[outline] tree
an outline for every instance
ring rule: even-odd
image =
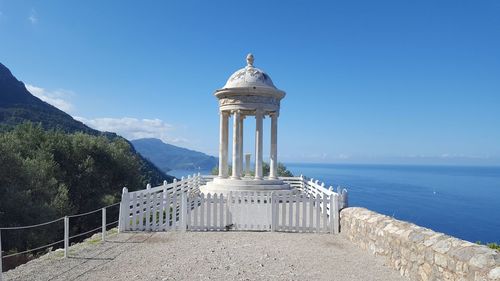
[[[277,169],[277,173],[279,177],[293,177],[293,173],[291,173],[283,163],[279,162],[278,165]],[[270,170],[270,165],[266,162],[264,162],[263,165],[263,170],[264,176],[269,176]]]
[[[218,165],[216,166],[211,170],[211,174],[214,175],[218,175],[219,173],[219,167]],[[232,170],[232,166],[230,165],[228,165],[228,175],[230,175]]]
[[[278,171],[278,176],[283,177],[292,177],[294,176],[292,172],[288,170],[286,166],[282,163],[279,162],[278,165],[277,169]]]

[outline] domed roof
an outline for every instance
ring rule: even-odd
[[[277,89],[274,85],[269,75],[263,71],[253,66],[254,58],[252,54],[248,54],[246,60],[247,58],[247,66],[237,71],[233,74],[230,77],[223,88],[236,88],[257,87],[261,87],[268,88]]]

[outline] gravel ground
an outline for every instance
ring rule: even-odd
[[[152,233],[143,232],[117,234],[109,237],[104,244],[95,239],[70,247],[70,258],[64,260],[62,250],[52,252],[6,273],[5,276],[7,281],[20,280],[162,280],[354,280],[406,280],[395,271],[385,266],[382,259],[360,249],[340,235],[320,234],[306,234],[267,232],[166,232]]]

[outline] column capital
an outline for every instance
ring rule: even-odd
[[[258,117],[264,117],[264,111],[261,109],[257,109],[255,112],[255,116]]]
[[[279,112],[270,112],[269,115],[271,117],[279,117]]]
[[[230,112],[228,111],[219,111],[219,114],[223,116],[229,116],[230,114]]]

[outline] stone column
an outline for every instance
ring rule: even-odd
[[[270,171],[269,178],[272,179],[277,179],[278,176],[277,171],[278,166],[277,155],[277,117],[278,119],[277,113],[273,113],[271,116],[271,138],[270,159]]]
[[[238,176],[243,176],[243,153],[243,127],[245,116],[241,115],[240,118],[239,137],[240,144],[239,147],[239,160],[240,158],[239,166]]]
[[[263,112],[257,109],[256,114],[256,132],[255,137],[256,135],[255,144],[255,158],[256,156],[255,165],[255,179],[259,180],[263,178],[263,162],[262,164],[263,158],[263,134],[262,136],[263,130]]]
[[[239,169],[240,159],[240,146],[241,144],[239,136],[240,128],[240,116],[241,114],[239,110],[235,110],[233,113],[233,149],[232,154],[233,152],[232,159],[232,174],[231,179],[240,179],[239,173],[240,167]]]
[[[249,153],[245,154],[245,159],[246,163],[245,170],[245,177],[247,178],[251,177],[250,172],[250,167],[251,155],[252,154]]]
[[[219,178],[228,178],[228,126],[229,112],[221,111],[220,114],[220,131],[219,154]]]

